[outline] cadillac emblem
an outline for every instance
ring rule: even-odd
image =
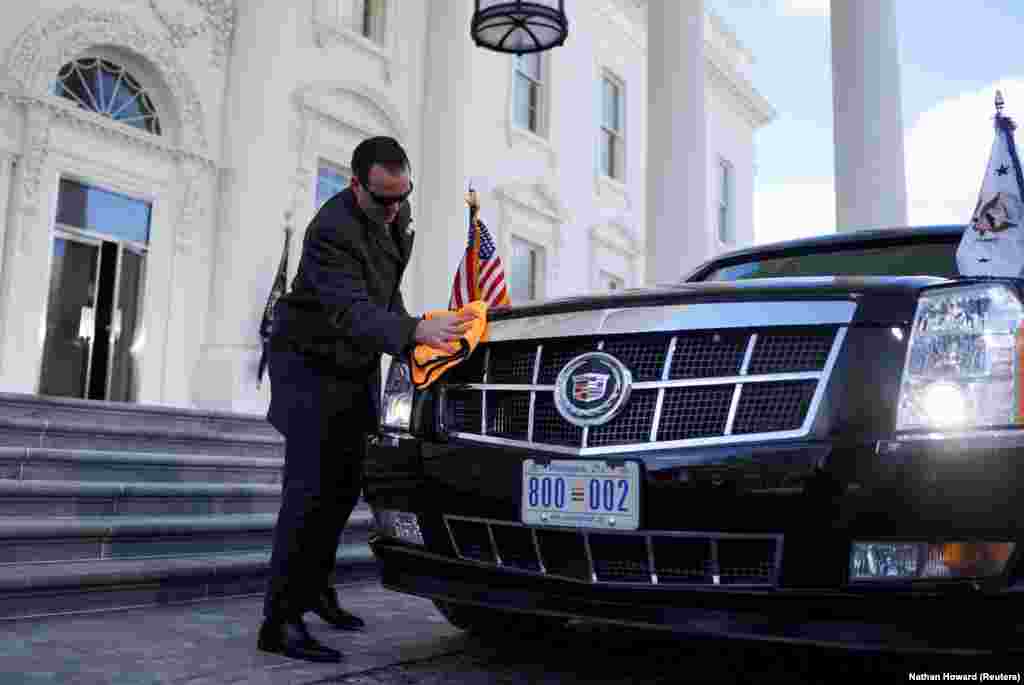
[[[606,423],[619,414],[628,400],[632,384],[632,375],[628,368],[614,356],[603,352],[589,352],[576,357],[564,366],[556,380],[554,393],[556,408],[564,419],[577,426],[596,426]]]

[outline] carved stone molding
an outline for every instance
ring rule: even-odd
[[[37,20],[21,33],[10,48],[7,63],[8,73],[27,95],[43,98],[47,97],[52,83],[62,65],[74,59],[87,49],[97,45],[112,45],[129,49],[147,59],[159,73],[172,96],[183,124],[182,145],[186,149],[201,153],[207,149],[203,112],[197,91],[177,57],[174,47],[168,40],[143,30],[131,17],[116,11],[96,10],[75,6],[47,19]]]
[[[38,198],[42,180],[42,173],[49,155],[52,137],[51,130],[52,117],[45,112],[29,111],[28,123],[25,138],[25,148],[21,160],[21,208],[23,212],[32,214],[38,212]]]
[[[195,246],[198,229],[197,225],[205,214],[204,198],[209,181],[202,167],[194,162],[187,161],[182,164],[181,174],[184,189],[179,220],[176,227],[175,238],[175,248],[177,252],[188,255],[192,253]]]
[[[314,171],[309,163],[315,126],[316,113],[308,107],[301,106],[297,108],[298,115],[295,127],[296,157],[297,161],[295,173],[293,177],[293,196],[289,212],[294,216],[298,208],[299,198],[309,197]]]
[[[191,40],[204,35],[212,36],[211,61],[215,66],[223,67],[230,52],[236,20],[236,11],[234,0],[187,0],[190,5],[197,8],[202,12],[202,16],[198,21],[186,22],[182,12],[172,16],[163,6],[165,0],[149,0],[149,4],[160,21],[168,29],[171,43],[178,48],[185,47]]]

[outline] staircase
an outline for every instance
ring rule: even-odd
[[[113,609],[264,592],[281,492],[284,440],[262,417],[209,411],[0,393],[0,619]],[[337,560],[338,579],[373,578],[377,567],[367,544],[372,518],[366,504],[360,501],[344,532]]]

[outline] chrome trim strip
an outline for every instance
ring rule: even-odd
[[[785,373],[749,375],[745,376],[729,376],[685,379],[634,382],[631,387],[636,390],[680,387],[704,386],[740,383],[748,383],[800,380],[817,380],[823,375],[825,371],[808,371]],[[555,385],[507,384],[456,384],[457,389],[476,390],[529,391],[554,391]]]
[[[734,388],[733,396],[732,396],[723,435],[726,436],[731,436],[743,386],[743,383],[737,383]]]
[[[718,545],[716,539],[712,538],[710,541],[710,550],[711,574],[713,585],[720,586],[720,570],[718,556]]]
[[[583,426],[581,433],[581,453],[587,449],[589,433],[589,426]]]
[[[578,531],[575,532],[582,532],[590,576],[590,583],[597,583],[598,581],[596,575],[591,548],[589,542],[589,534],[585,531]]]
[[[499,553],[495,538],[493,532],[493,526],[489,522],[486,527],[491,544],[493,555],[497,566],[503,566],[503,563]]]
[[[656,442],[657,438],[657,432],[659,427],[664,399],[665,392],[665,388],[659,388],[649,440],[649,442]],[[660,379],[662,381],[668,380],[678,336],[673,336],[669,343]]]
[[[844,300],[806,300],[808,301],[698,303],[681,305],[633,307],[531,316],[490,322],[488,337],[489,342],[632,333],[673,332],[684,330],[811,325],[850,325],[857,306],[855,302]]]
[[[652,585],[658,585],[658,579],[654,562],[654,558],[652,537],[649,535],[644,535],[647,549],[650,573]]]
[[[542,555],[539,546],[539,540],[538,540],[536,528],[531,528],[531,535],[536,555],[537,555],[538,564],[541,574],[547,574],[546,568],[544,564]]]
[[[481,434],[486,434],[487,418],[487,389],[481,389]],[[486,347],[485,351],[484,362],[483,385],[486,385],[489,378],[490,354],[490,349]]]
[[[848,327],[843,326],[838,329],[822,374],[822,380],[817,385],[802,426],[800,430],[802,434],[807,434],[817,416],[818,410],[826,387],[830,378],[847,333]]]
[[[531,529],[541,571],[534,571],[511,566],[500,566],[502,571],[534,576],[543,576],[560,579],[582,584],[596,584],[643,588],[654,587],[667,590],[691,587],[732,589],[777,587],[781,565],[784,534],[762,533],[719,533],[703,531],[654,531],[600,530],[601,534],[630,536],[635,537],[643,536],[647,542],[649,562],[652,570],[652,582],[642,583],[598,580],[594,568],[592,553],[589,543],[589,531],[585,529],[556,526],[531,526],[515,521],[504,521],[490,518],[443,514],[442,518],[451,535],[448,519],[459,520],[486,525],[490,531],[492,525]],[[661,583],[657,581],[653,557],[653,540],[654,536],[681,538],[707,538],[711,546],[710,553],[714,567],[712,571],[717,571],[717,541],[727,539],[774,540],[776,544],[772,576],[763,583],[733,583],[709,582]],[[573,532],[582,535],[590,573],[590,581],[546,571],[540,556],[537,530],[550,530]],[[498,564],[466,558],[459,554],[459,562],[486,568],[499,568]],[[438,560],[455,561],[449,557],[437,556]],[[453,547],[458,551],[453,538]]]
[[[534,361],[531,380],[532,382],[530,386],[531,390],[530,394],[528,420],[528,427],[527,438],[532,443],[534,430],[534,422],[536,393],[535,389],[539,373],[542,356],[543,344],[537,346]]]
[[[950,440],[994,439],[1011,440],[1024,440],[1024,429],[1015,429],[999,428],[997,429],[982,429],[954,432],[943,432],[936,430],[927,433],[907,434],[894,433],[894,437],[888,440],[877,441],[876,454],[891,451],[896,444],[907,443],[933,442]]]
[[[744,383],[740,382],[736,384],[730,406],[724,431],[724,435],[731,435],[732,433],[736,414]],[[751,358],[758,339],[758,333],[752,333],[747,344],[739,372],[741,376],[746,376]]]
[[[448,516],[442,516],[446,528],[448,532],[451,543],[456,555],[461,559],[465,558],[461,554],[460,548],[456,542],[454,535],[452,531],[448,522]]]
[[[741,365],[741,367],[739,372],[741,376],[746,376],[748,373],[749,366],[758,337],[758,333],[755,332],[751,334]]]
[[[784,439],[805,437],[806,432],[799,430],[764,433],[748,434],[666,441],[650,442],[583,448],[539,443],[466,433],[453,432],[449,436],[473,443],[484,443],[523,448],[536,452],[544,452],[584,456],[618,453],[628,450],[630,455],[641,452],[686,447],[697,447],[754,442],[769,439]],[[676,458],[667,457],[664,459],[675,460]]]
[[[682,379],[663,381],[645,381],[632,384],[634,389],[644,389],[725,385],[737,383],[754,383],[780,381],[807,380],[817,380],[823,375],[824,371],[811,371],[807,372],[799,372],[719,377],[691,379]]]

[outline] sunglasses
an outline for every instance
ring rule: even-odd
[[[377,206],[386,207],[400,203],[407,199],[411,194],[414,187],[411,180],[409,190],[400,195],[394,196],[383,196],[375,193],[370,190],[367,183],[360,181],[363,188]]]

